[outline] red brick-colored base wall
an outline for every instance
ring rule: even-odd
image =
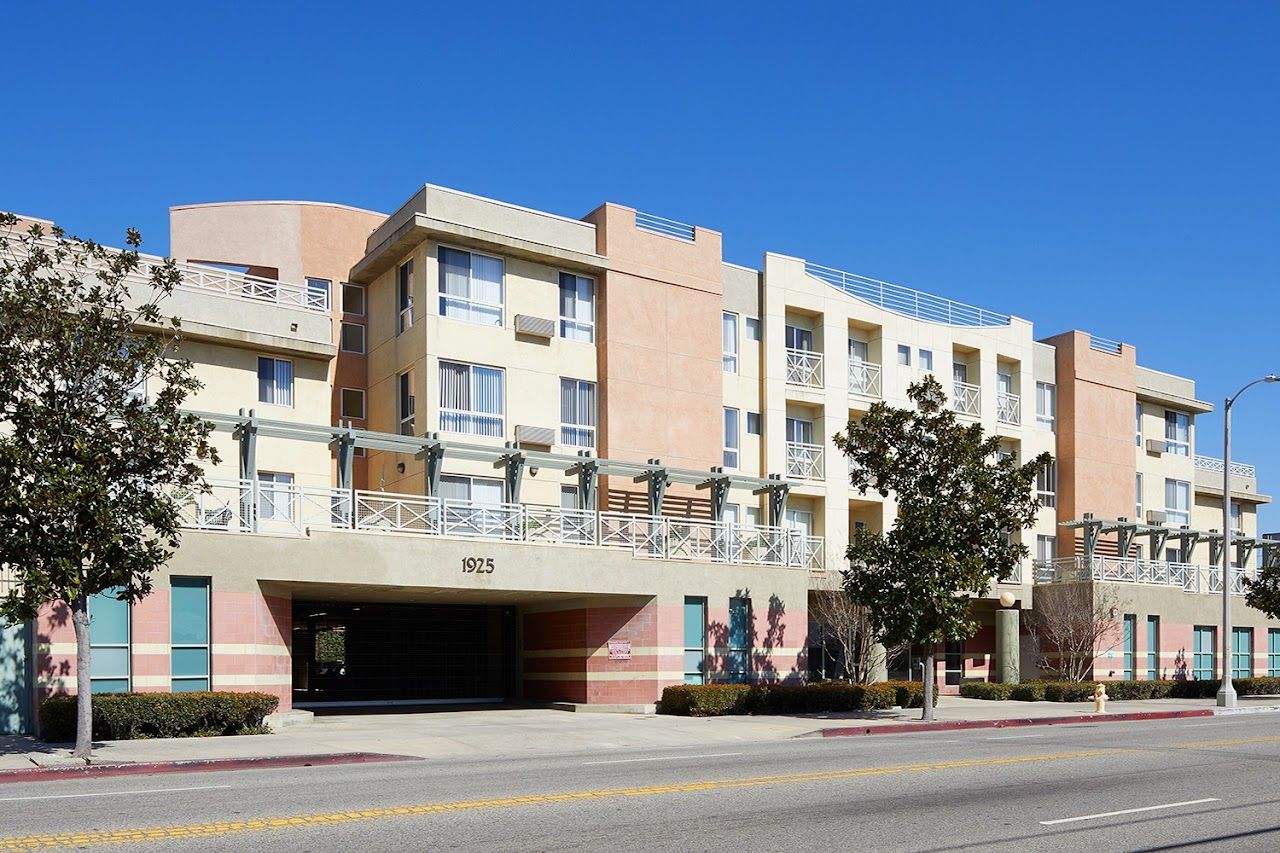
[[[651,601],[644,605],[581,607],[558,611],[526,613],[523,619],[523,687],[525,698],[543,701],[563,701],[598,704],[647,704],[656,701],[659,690],[657,642],[658,607]],[[630,658],[609,660],[609,642],[630,643]]]

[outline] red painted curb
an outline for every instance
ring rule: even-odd
[[[422,760],[415,756],[358,752],[254,758],[205,759],[164,762],[135,762],[74,766],[39,767],[0,771],[0,783],[27,781],[40,781],[59,778],[82,778],[132,775],[254,769],[263,769]]]
[[[928,723],[905,723],[859,727],[834,727],[820,730],[822,737],[839,737],[881,734],[896,734],[912,732],[948,731],[972,729],[992,729],[1077,723],[1116,722],[1201,717],[1215,716],[1213,709],[1195,709],[1197,710],[1137,712],[1098,715],[1094,714],[1039,718],[1021,718],[975,721],[948,721]]]

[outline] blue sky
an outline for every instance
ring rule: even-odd
[[[1280,53],[1280,4],[1155,3],[693,4],[687,3],[261,4],[130,4],[124,14],[103,4],[18,4],[6,10],[7,62],[6,132],[0,135],[0,207],[55,219],[72,231],[117,243],[126,225],[141,228],[149,251],[165,252],[169,204],[256,198],[320,199],[389,211],[427,181],[574,216],[609,200],[723,231],[727,260],[755,266],[764,250],[787,253],[1029,318],[1043,337],[1074,327],[1133,343],[1146,366],[1196,377],[1200,398],[1214,401],[1280,364],[1274,331],[1280,302]],[[1236,457],[1262,465],[1262,490],[1280,494],[1280,450],[1273,439],[1280,388],[1255,388],[1235,414]],[[1220,455],[1220,415],[1200,418],[1200,451]],[[1267,511],[1263,527],[1280,530],[1280,511]]]

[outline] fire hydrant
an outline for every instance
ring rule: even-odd
[[[1104,684],[1098,683],[1095,688],[1094,695],[1095,713],[1102,714],[1106,713],[1106,704],[1108,697]]]

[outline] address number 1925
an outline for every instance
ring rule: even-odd
[[[463,573],[478,573],[485,574],[494,572],[495,565],[494,558],[466,557],[461,560]]]

